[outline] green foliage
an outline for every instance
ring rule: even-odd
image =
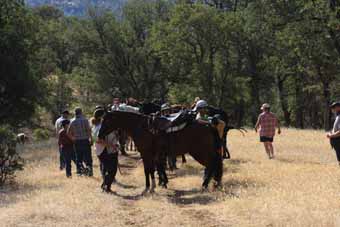
[[[40,103],[44,86],[40,76],[36,72],[32,66],[31,56],[33,55],[34,47],[36,40],[35,34],[36,28],[36,18],[32,16],[24,6],[23,1],[13,0],[1,0],[0,9],[0,82],[0,105],[2,109],[0,112],[0,125],[5,123],[10,124],[17,124],[29,119],[34,113],[36,105]]]
[[[37,105],[42,106],[52,114],[54,120],[62,110],[78,104],[90,111],[97,104],[105,105],[114,97],[126,98],[131,96],[141,101],[150,101],[156,98],[164,101],[191,104],[194,97],[199,96],[213,105],[226,109],[237,125],[252,124],[256,121],[260,104],[266,102],[272,103],[273,111],[279,113],[287,126],[322,128],[329,128],[331,118],[328,107],[330,102],[340,97],[339,91],[340,79],[340,23],[339,2],[335,0],[327,1],[307,1],[297,0],[287,1],[225,0],[185,1],[147,0],[128,0],[119,16],[100,8],[90,8],[87,17],[80,18],[66,17],[58,10],[48,6],[28,10],[18,1],[6,1],[0,8],[5,13],[1,14],[0,27],[0,45],[6,49],[0,55],[5,60],[0,62],[1,68],[0,93],[7,93],[0,96],[0,104],[10,108],[0,115],[0,120],[22,122],[30,118]]]
[[[15,176],[15,172],[23,169],[23,161],[17,152],[16,147],[16,142],[15,135],[8,126],[1,126],[0,129],[0,186],[1,186],[6,182],[13,179]]]
[[[35,129],[33,132],[33,136],[36,141],[41,141],[48,140],[50,137],[50,132],[48,130],[44,129]]]

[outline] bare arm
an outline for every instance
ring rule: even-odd
[[[98,143],[103,145],[107,147],[111,147],[115,149],[117,144],[107,142],[107,141],[102,139],[98,139],[97,142]]]
[[[339,138],[340,136],[340,131],[336,131],[338,132],[328,134],[329,136],[327,137],[332,138]]]
[[[255,131],[256,133],[260,125],[260,116],[259,116],[254,128],[255,128]]]
[[[73,133],[73,129],[72,125],[70,125],[67,131],[67,134],[74,142],[75,138]]]
[[[59,133],[58,128],[58,120],[56,120],[55,125],[55,129],[57,137]]]
[[[90,134],[89,138],[91,146],[93,143],[93,141],[91,129],[89,122],[87,124],[87,132],[89,136]]]
[[[328,133],[327,136],[329,138],[339,138],[340,136],[340,130],[338,130],[336,129],[336,125],[338,125],[340,120],[338,117],[334,123],[334,127],[333,131],[337,131],[333,133],[333,132]]]
[[[60,148],[61,145],[61,137],[58,133],[58,144]]]
[[[197,121],[202,124],[209,124],[209,122],[201,119],[198,119]]]

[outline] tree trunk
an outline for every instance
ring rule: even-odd
[[[256,77],[258,76],[254,76],[254,77],[251,82],[251,93],[252,99],[251,116],[251,120],[253,125],[255,125],[257,121],[258,113],[259,113],[260,103],[259,88],[257,79]]]
[[[243,126],[243,122],[245,111],[245,103],[243,99],[241,99],[236,108],[236,125],[237,127],[241,127]]]
[[[284,88],[284,82],[286,78],[281,78],[279,75],[277,85],[278,87],[279,95],[281,106],[284,116],[285,126],[288,127],[290,126],[291,122],[291,117],[290,119],[291,114],[288,109],[288,103],[286,98],[286,94]]]
[[[324,127],[325,131],[326,131],[330,130],[331,126],[330,121],[331,123],[331,112],[329,106],[331,101],[329,83],[325,82],[324,84],[323,82],[323,88],[324,104],[324,114],[323,112],[324,118]]]
[[[296,102],[295,121],[295,127],[303,129],[304,127],[304,101],[302,87],[302,81],[300,77],[301,76],[296,76],[295,87],[295,98]]]

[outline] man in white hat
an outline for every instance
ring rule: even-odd
[[[255,131],[259,130],[260,138],[260,142],[264,143],[264,146],[269,159],[273,159],[274,157],[274,153],[273,142],[276,128],[278,128],[278,134],[281,134],[281,131],[279,121],[277,117],[271,112],[270,111],[270,106],[268,103],[264,103],[261,107],[262,112],[259,116],[257,122],[255,126]]]
[[[208,103],[204,100],[201,100],[197,101],[196,105],[193,110],[195,112],[197,112],[196,119],[198,122],[206,124],[209,124],[209,121],[207,111]]]

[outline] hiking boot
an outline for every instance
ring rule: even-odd
[[[88,171],[88,176],[91,177],[93,176],[93,171],[94,170],[90,169]]]

